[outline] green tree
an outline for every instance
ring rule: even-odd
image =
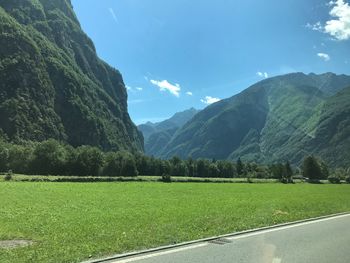
[[[137,167],[137,171],[138,170],[140,175],[152,175],[152,168],[151,170],[150,164],[149,157],[141,153],[138,153],[134,154]],[[155,174],[154,172],[153,175]]]
[[[70,145],[65,145],[66,154],[66,158],[65,173],[63,174],[68,175],[79,175],[80,173],[80,168],[78,165],[77,160],[78,154],[78,150]]]
[[[319,164],[321,171],[322,176],[321,179],[327,179],[330,175],[328,167],[326,163],[324,162],[326,161],[321,160],[317,161],[319,162]]]
[[[240,158],[238,158],[236,165],[236,170],[239,177],[241,177],[243,175],[244,171],[244,166]]]
[[[235,171],[234,166],[231,162],[227,161],[218,161],[217,164],[217,166],[219,170],[219,176],[225,178],[233,178],[234,176]]]
[[[98,148],[90,146],[82,146],[77,148],[77,155],[75,168],[77,173],[77,175],[86,176],[98,176],[103,165],[103,156],[102,152]]]
[[[293,171],[290,165],[289,161],[288,160],[285,164],[284,169],[283,180],[287,183],[293,182],[292,181]]]
[[[163,174],[170,175],[172,167],[171,163],[167,160],[159,160],[159,166],[157,175],[158,175],[162,176]]]
[[[217,166],[215,162],[213,162],[209,165],[208,169],[209,169],[208,177],[210,177],[215,178],[220,176],[220,171]]]
[[[308,156],[304,159],[302,168],[303,172],[303,176],[309,178],[310,181],[317,181],[321,179],[322,179],[322,172],[319,164],[316,159],[312,156]]]
[[[263,178],[269,178],[270,176],[269,170],[268,167],[264,166],[258,166],[258,168],[256,170],[256,178],[262,179]]]
[[[0,142],[0,172],[4,172],[8,170],[8,165],[10,153],[9,149],[9,145],[7,145],[4,143]]]
[[[186,162],[187,167],[188,171],[188,176],[191,177],[195,177],[196,175],[196,167],[195,163],[192,158],[189,158]]]
[[[47,175],[51,174],[54,175],[58,175],[63,174],[66,162],[66,157],[67,157],[65,149],[58,141],[51,139],[52,140],[45,141],[37,144],[34,151],[33,155],[33,159],[31,165],[31,169],[32,173],[35,173],[43,175]]]
[[[173,176],[188,176],[189,173],[187,165],[182,161],[180,159],[180,162],[176,162],[176,164],[173,163],[172,165],[171,174]]]
[[[279,163],[277,164],[275,164],[271,165],[269,169],[270,169],[272,176],[272,177],[281,181],[285,173],[285,168],[283,164]]]
[[[30,172],[30,168],[33,158],[33,147],[29,146],[17,145],[11,145],[10,149],[9,150],[9,157],[8,161],[9,169],[15,172],[16,173],[29,174]]]
[[[118,154],[114,152],[110,152],[105,155],[105,160],[102,174],[105,176],[121,176],[122,165],[122,161]]]
[[[123,156],[122,166],[122,170],[121,172],[122,176],[126,176],[128,177],[133,176],[137,176],[138,174],[138,173],[135,160],[133,156],[130,154],[125,154],[127,155]]]
[[[175,156],[170,159],[170,163],[174,166],[181,164],[182,160],[177,156]]]
[[[205,159],[201,159],[197,161],[197,176],[200,177],[209,177],[209,169],[210,161]]]

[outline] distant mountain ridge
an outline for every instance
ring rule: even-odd
[[[161,122],[156,123],[148,122],[144,124],[139,125],[138,128],[143,134],[145,142],[145,153],[151,155],[156,156],[160,156],[163,149],[166,145],[172,138],[172,137],[176,132],[179,129],[184,125],[191,119],[200,111],[193,108],[189,109],[175,114],[170,118]]]
[[[350,160],[345,149],[350,149],[350,123],[349,105],[350,95],[348,91],[350,86],[350,76],[327,73],[318,75],[314,74],[293,73],[264,80],[253,85],[239,94],[211,105],[196,115],[173,135],[170,141],[162,151],[160,158],[170,158],[175,155],[185,158],[197,158],[236,159],[240,157],[244,160],[265,163],[288,160],[295,164],[299,163],[306,154],[315,154],[326,160],[332,165],[350,165]],[[323,138],[327,138],[328,142],[322,142]]]
[[[74,146],[85,145],[97,146],[105,150],[120,150],[143,151],[143,137],[131,120],[127,108],[127,94],[121,74],[116,70],[98,58],[93,42],[82,30],[75,14],[70,0],[0,0],[0,134],[13,142],[32,141],[40,141],[51,138],[68,143]]]

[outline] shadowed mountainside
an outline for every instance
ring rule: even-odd
[[[139,125],[138,128],[143,134],[145,139],[145,150],[146,154],[151,155],[158,157],[160,156],[164,148],[171,139],[178,129],[179,129],[191,119],[200,111],[193,108],[180,112],[179,112],[170,118],[162,122],[154,123],[149,122],[145,124]]]
[[[127,108],[127,95],[121,74],[98,58],[94,45],[82,30],[73,10],[72,3],[68,0],[0,0],[0,134],[14,142],[29,141],[40,141],[51,138],[67,142],[73,146],[86,145],[97,146],[105,150],[143,150],[143,137],[131,120]]]

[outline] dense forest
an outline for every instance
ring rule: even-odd
[[[336,169],[330,171],[325,162],[312,156],[307,156],[304,160],[303,164],[299,167],[292,168],[289,162],[266,165],[261,165],[251,162],[243,163],[240,158],[236,162],[230,161],[201,159],[195,160],[192,159],[182,160],[176,156],[168,160],[163,160],[148,156],[136,151],[132,153],[124,151],[114,152],[104,152],[97,148],[92,146],[82,146],[75,148],[66,144],[61,144],[57,141],[52,139],[44,142],[34,142],[21,145],[16,145],[12,143],[0,142],[0,172],[20,173],[38,175],[95,176],[122,177],[144,176],[148,175],[153,176],[163,176],[164,180],[171,180],[171,176],[188,177],[217,178],[253,178],[266,179],[268,178],[277,179],[285,183],[293,182],[293,176],[299,178],[303,176],[311,180],[315,180],[328,179],[332,182],[340,182],[340,180],[350,180],[350,169]]]

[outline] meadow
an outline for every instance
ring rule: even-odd
[[[13,249],[0,249],[0,263],[13,262],[79,262],[87,259],[107,256],[113,254],[171,244],[263,226],[341,212],[350,211],[350,185],[276,184],[259,184],[177,183],[143,182],[105,183],[7,182],[0,182],[0,240],[25,239],[34,241],[32,246]]]

